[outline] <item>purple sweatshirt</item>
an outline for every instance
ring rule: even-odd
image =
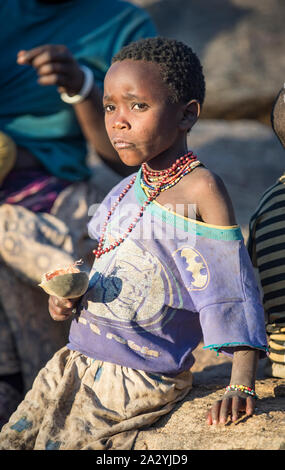
[[[206,224],[184,217],[154,201],[147,207],[135,228],[122,244],[96,260],[90,273],[89,287],[80,304],[80,314],[72,321],[68,347],[73,350],[77,350],[90,357],[132,368],[168,375],[174,375],[190,368],[194,362],[193,351],[202,340],[206,347],[231,354],[234,346],[245,345],[267,352],[267,345],[263,307],[252,267],[239,226],[225,227]],[[106,247],[123,236],[147,197],[140,184],[141,169],[135,183],[117,207],[110,219],[106,236]],[[131,178],[127,177],[111,190],[89,223],[89,236],[98,241],[108,211]]]

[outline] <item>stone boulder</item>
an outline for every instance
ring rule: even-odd
[[[245,238],[247,237],[249,220],[254,211],[263,192],[276,181],[278,177],[285,172],[285,152],[271,128],[264,124],[250,120],[227,121],[219,120],[200,120],[193,128],[188,138],[188,148],[194,151],[202,162],[210,169],[222,178],[232,199],[238,223],[241,225]]]
[[[175,38],[183,41],[190,45],[200,58],[206,78],[207,90],[205,104],[202,116],[208,118],[237,119],[242,118],[257,119],[268,123],[273,100],[279,90],[283,85],[285,77],[285,57],[284,53],[285,33],[284,25],[285,21],[285,0],[133,0],[133,2],[146,8],[153,18],[161,35]]]

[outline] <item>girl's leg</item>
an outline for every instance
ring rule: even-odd
[[[171,411],[176,402],[184,398],[191,388],[191,372],[185,372],[174,378],[169,378],[162,376],[143,372],[88,358],[78,353],[74,353],[72,362],[66,367],[64,376],[57,390],[57,396],[45,416],[34,449],[83,450],[104,450],[109,449],[124,450],[131,449],[139,430],[144,427],[152,424],[162,416]]]

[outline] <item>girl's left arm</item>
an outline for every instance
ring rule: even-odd
[[[249,416],[253,415],[256,403],[255,384],[256,373],[259,357],[259,350],[253,349],[245,346],[241,346],[235,349],[233,360],[230,386],[238,386],[238,390],[232,390],[226,391],[222,399],[215,402],[207,414],[207,422],[209,425],[216,424],[226,424],[229,415],[233,422],[237,420],[241,412],[245,412]],[[244,386],[246,391],[242,391]]]

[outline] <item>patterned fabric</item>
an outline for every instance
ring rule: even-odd
[[[248,245],[248,250],[254,266],[258,268],[263,294],[263,301],[266,314],[267,330],[270,339],[269,344],[270,350],[269,359],[274,363],[285,365],[285,178],[281,177],[274,185],[267,189],[261,198],[258,206],[250,221],[250,229]],[[283,373],[285,377],[285,367]]]
[[[131,233],[121,245],[96,260],[91,271],[89,288],[78,309],[78,314],[72,323],[68,347],[94,358],[146,371],[174,375],[191,367],[194,361],[192,353],[204,336],[205,347],[230,353],[234,346],[243,344],[265,351],[267,346],[264,321],[264,313],[252,267],[239,227],[219,227],[197,222],[167,211],[164,207],[154,202],[148,206],[142,218]],[[147,197],[140,185],[140,170],[135,183],[112,216],[108,227],[106,247],[122,236]],[[132,177],[128,177],[111,191],[89,224],[89,233],[92,239],[98,240],[107,212]]]
[[[30,388],[37,373],[59,348],[67,344],[69,324],[64,322],[53,322],[48,311],[48,295],[38,287],[43,273],[63,265],[68,265],[83,257],[85,269],[90,269],[94,242],[88,238],[87,224],[89,220],[88,211],[102,200],[108,189],[108,171],[105,171],[104,192],[92,177],[88,182],[73,183],[64,189],[58,196],[49,214],[40,212],[34,213],[20,205],[4,204],[0,206],[0,361],[0,375],[22,372],[26,390]],[[98,177],[97,171],[94,177]]]
[[[32,388],[0,433],[0,450],[98,450],[111,449],[126,450],[132,448],[139,429],[152,424],[162,416],[171,411],[177,401],[182,400],[191,389],[192,381],[190,372],[185,372],[174,378],[151,374],[88,358],[77,352],[72,352],[66,348],[62,348],[39,373]]]
[[[71,183],[51,175],[44,169],[39,170],[29,169],[23,169],[21,170],[12,170],[6,178],[0,189],[0,203],[15,204],[25,207],[35,213],[38,212],[44,212],[49,213],[59,193]]]

